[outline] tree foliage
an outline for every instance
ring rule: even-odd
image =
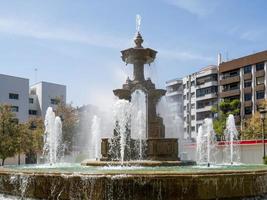
[[[256,112],[252,117],[246,120],[245,120],[243,129],[241,133],[242,139],[248,139],[246,140],[253,139],[261,139],[262,137],[262,122],[260,118],[260,113],[258,112]]]
[[[27,122],[22,124],[18,124],[17,120],[15,120],[15,114],[11,111],[11,107],[8,105],[0,105],[0,159],[2,159],[2,165],[4,165],[5,160],[9,157],[14,157],[17,153],[19,156],[18,162],[20,165],[20,154],[23,153],[27,154],[28,153],[36,153],[41,150],[42,146],[44,128],[43,125],[43,120],[40,118],[32,118]]]
[[[245,120],[243,129],[241,133],[242,139],[262,139],[262,131],[263,126],[262,121],[260,117],[260,113],[259,112],[255,112],[250,118]],[[264,109],[266,109],[267,107],[267,100],[264,100],[259,106],[259,108]],[[267,130],[267,119],[265,119],[265,121],[264,127],[265,125],[265,130]]]
[[[74,137],[77,132],[78,124],[78,118],[77,109],[75,108],[70,104],[66,104],[62,101],[59,101],[59,102],[56,109],[56,115],[60,117],[62,121],[62,136],[63,134],[62,140],[65,146],[65,153],[72,151]]]
[[[225,99],[227,100],[221,101],[218,105],[218,106],[212,108],[212,111],[215,116],[216,114],[216,118],[213,121],[213,123],[214,129],[217,135],[222,136],[226,127],[226,120],[229,115],[232,114],[235,116],[239,115],[240,111],[240,101],[237,99],[231,100]]]
[[[6,158],[15,156],[17,152],[18,146],[17,140],[18,136],[18,130],[19,130],[17,122],[16,122],[14,113],[11,112],[11,107],[8,105],[0,105],[0,159],[2,159],[2,164],[3,166]]]
[[[18,142],[20,146],[20,152],[22,152],[26,154],[32,152],[38,152],[42,149],[43,145],[43,144],[44,124],[42,119],[40,118],[30,118],[28,122],[24,124],[21,124],[19,125],[20,129],[19,133]]]

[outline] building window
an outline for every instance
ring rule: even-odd
[[[251,101],[252,99],[252,94],[250,93],[246,93],[248,94],[244,94],[244,100],[247,101]]]
[[[245,80],[244,83],[244,87],[247,88],[247,87],[251,87],[252,83],[252,81],[250,80]]]
[[[261,77],[257,77],[256,80],[257,85],[259,85],[264,84],[264,80],[266,78],[263,76]]]
[[[19,107],[17,106],[11,106],[11,111],[14,112],[19,112]]]
[[[205,94],[217,93],[218,89],[218,87],[216,86],[212,86],[210,87],[199,89],[196,91],[196,97],[199,97],[207,95]]]
[[[11,121],[12,122],[15,124],[18,124],[19,122],[20,121],[16,118],[12,118]]]
[[[191,115],[191,120],[195,120],[195,115]]]
[[[222,79],[224,79],[232,77],[239,76],[239,70],[236,70],[228,72],[222,74]]]
[[[252,66],[250,65],[246,66],[244,68],[244,74],[251,73]]]
[[[264,91],[264,90],[260,91],[257,91],[256,94],[256,98],[259,99],[264,99],[265,92]]]
[[[195,81],[191,81],[191,86],[195,86]]]
[[[19,98],[19,94],[11,93],[9,93],[9,99],[13,99],[18,100]]]
[[[186,111],[186,106],[184,106],[184,110]]]
[[[239,83],[230,83],[232,84],[223,85],[223,92],[234,90],[240,89],[239,88]]]
[[[34,99],[33,98],[29,98],[29,103],[32,104],[34,103]]]
[[[249,107],[245,107],[245,109],[244,110],[246,115],[252,114],[252,107],[251,106]]]
[[[256,71],[264,70],[264,62],[260,62],[262,63],[257,63],[256,66]]]
[[[59,104],[59,100],[57,99],[51,99],[51,101],[50,101],[52,105],[55,105]]]
[[[195,126],[192,126],[191,129],[192,132],[196,131],[195,130]]]
[[[192,92],[191,95],[192,98],[196,97],[195,96],[195,92]]]
[[[191,109],[195,109],[195,103],[194,103],[192,104],[191,105]]]
[[[207,82],[216,81],[218,80],[218,78],[217,74],[212,74],[210,75],[204,76],[196,79],[196,84],[199,85],[203,84]]]
[[[35,110],[29,110],[29,115],[37,115],[37,111]]]

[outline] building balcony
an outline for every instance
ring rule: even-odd
[[[257,91],[265,90],[265,85],[263,84],[259,84],[261,85],[257,85],[255,88],[256,92]]]
[[[244,107],[247,107],[252,106],[252,101],[244,101]]]
[[[199,100],[197,101],[202,100],[216,98],[218,97],[217,93],[210,93],[212,94],[207,94],[203,96],[196,97],[196,100]]]
[[[252,78],[252,74],[250,73],[246,73],[248,74],[244,74],[243,77],[244,80],[251,80]]]
[[[202,108],[198,108],[196,111],[197,113],[201,112],[212,111],[210,110],[214,107],[211,105],[210,106],[206,106]]]
[[[204,88],[212,86],[217,86],[218,84],[218,82],[216,81],[206,81],[208,82],[204,82],[200,84],[198,84],[196,85],[196,89]]]
[[[233,76],[235,77],[231,77],[220,80],[220,85],[224,85],[237,82],[240,82],[240,76]]]
[[[234,90],[225,91],[220,93],[220,98],[231,97],[232,96],[236,96],[240,95],[240,90],[238,89]]]
[[[243,89],[244,93],[251,93],[252,91],[252,87],[248,87]]]
[[[244,117],[244,119],[249,119],[253,116],[250,114],[245,114]]]
[[[256,101],[256,105],[259,106],[263,103],[264,103],[264,99],[259,99],[257,100]]]
[[[179,95],[183,95],[183,91],[170,91],[172,92],[168,92],[167,91],[166,96],[172,96]]]
[[[263,70],[259,70],[261,71],[256,71],[255,73],[255,77],[260,77],[265,75],[265,71]]]

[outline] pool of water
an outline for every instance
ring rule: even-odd
[[[52,173],[70,173],[93,174],[183,174],[206,173],[218,173],[228,171],[234,171],[238,172],[247,171],[254,171],[267,170],[267,165],[246,165],[242,164],[226,165],[212,165],[209,167],[205,165],[191,166],[182,166],[160,167],[152,167],[130,166],[109,166],[101,167],[83,166],[78,163],[59,163],[54,165],[45,164],[35,165],[19,165],[21,166],[13,165],[15,166],[10,165],[3,168],[5,170],[11,170],[17,172],[29,172]]]

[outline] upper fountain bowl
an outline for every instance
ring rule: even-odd
[[[134,41],[136,45],[135,47],[131,48],[121,51],[122,55],[122,60],[127,64],[134,64],[137,62],[141,62],[144,64],[149,64],[153,62],[156,57],[157,51],[154,50],[149,48],[143,48],[142,44],[143,42],[143,40],[141,34],[138,32],[136,37]]]

